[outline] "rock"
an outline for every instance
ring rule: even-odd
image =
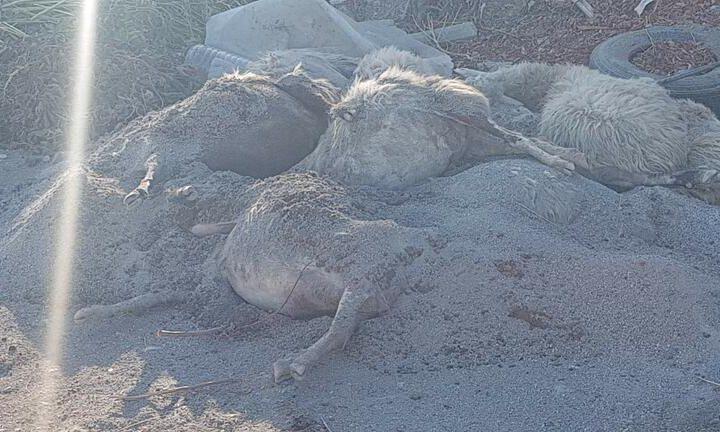
[[[409,398],[412,400],[419,400],[423,398],[423,394],[420,392],[415,391],[410,393]]]

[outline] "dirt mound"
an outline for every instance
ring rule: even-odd
[[[280,88],[269,78],[247,74],[243,75],[228,75],[208,82],[194,95],[163,110],[149,114],[99,141],[95,146],[96,150],[90,157],[91,165],[97,170],[118,180],[122,188],[131,191],[145,174],[145,162],[155,154],[158,165],[155,175],[158,184],[185,176],[198,164],[209,170],[227,170],[252,177],[267,177],[288,169],[313,150],[317,141],[326,128],[326,119]]]
[[[679,204],[687,199],[664,189],[645,189],[622,195],[578,177],[555,176],[530,161],[500,161],[481,165],[450,178],[444,178],[410,192],[411,200],[389,211],[399,224],[429,226],[439,231],[444,244],[440,254],[448,263],[443,272],[423,277],[430,291],[424,294],[409,294],[396,314],[369,323],[377,337],[383,329],[407,328],[413,336],[403,339],[399,353],[385,358],[384,366],[402,364],[403,354],[424,359],[411,365],[414,371],[442,368],[466,368],[488,364],[504,366],[532,358],[548,358],[560,362],[592,363],[594,359],[630,356],[641,361],[686,364],[715,356],[712,352],[717,343],[703,336],[705,325],[715,329],[720,322],[703,299],[717,294],[712,268],[720,262],[716,254],[699,252],[713,246],[707,236],[718,237],[720,230],[712,226],[717,217],[713,208],[696,202],[691,209]],[[557,199],[574,203],[568,217],[552,222],[539,214],[537,205],[550,198],[542,192],[548,189],[561,191]],[[672,220],[683,220],[682,228],[668,224]]]

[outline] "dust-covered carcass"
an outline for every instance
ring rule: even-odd
[[[298,355],[274,363],[274,376],[276,381],[292,378],[302,378],[306,370],[328,353],[345,345],[362,320],[378,316],[388,310],[402,292],[409,288],[407,276],[408,269],[417,261],[433,254],[430,244],[431,234],[428,230],[404,227],[391,220],[377,219],[360,205],[362,196],[336,182],[312,173],[289,173],[258,182],[249,188],[247,205],[234,222],[196,225],[191,231],[198,236],[229,233],[219,255],[218,263],[223,274],[236,293],[249,303],[265,310],[303,319],[326,315],[334,317],[331,327],[316,343]],[[152,294],[144,294],[117,304],[88,306],[75,313],[76,321],[103,318],[182,300],[176,293],[166,291]]]
[[[423,75],[394,64],[376,78],[363,80],[358,78],[338,102],[330,110],[331,122],[314,152],[296,166],[294,170],[310,170],[326,174],[347,184],[378,186],[388,188],[402,188],[445,173],[455,167],[491,156],[521,154],[529,155],[550,166],[569,172],[574,169],[574,164],[583,162],[579,151],[558,147],[539,140],[529,139],[519,133],[502,128],[491,120],[490,106],[485,96],[473,87],[460,81],[433,75]]]
[[[124,198],[127,204],[135,204],[148,195],[152,183],[163,183],[171,178],[180,176],[192,163],[202,163],[212,170],[236,172],[241,175],[262,178],[278,174],[290,168],[313,150],[327,126],[327,109],[338,97],[338,89],[326,80],[312,78],[299,65],[291,71],[270,76],[251,73],[231,74],[209,81],[194,95],[150,117],[137,132],[122,134],[123,143],[110,143],[106,145],[108,152],[117,153],[118,158],[97,161],[108,170],[126,174],[136,173],[141,183]]]
[[[309,173],[279,175],[256,185],[257,197],[237,219],[236,224],[202,225],[194,228],[194,233],[230,232],[221,254],[221,267],[227,279],[238,294],[248,302],[269,311],[279,311],[293,318],[310,318],[324,315],[335,316],[330,328],[316,343],[298,355],[274,363],[275,381],[291,378],[302,378],[306,370],[330,351],[344,347],[361,321],[384,313],[409,286],[406,276],[407,268],[423,255],[432,253],[425,230],[404,227],[391,220],[377,220],[359,205],[350,190],[331,180]]]

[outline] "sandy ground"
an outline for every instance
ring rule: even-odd
[[[37,210],[38,200],[62,165],[42,162],[30,167],[21,154],[11,152],[0,163],[1,200],[2,243],[0,305],[0,431],[30,431],[39,411],[55,413],[54,431],[368,431],[537,431],[720,431],[720,388],[697,378],[720,379],[720,284],[719,269],[720,210],[665,189],[653,188],[619,194],[582,178],[555,174],[533,161],[495,161],[400,192],[376,192],[368,208],[403,225],[431,229],[438,236],[437,259],[415,273],[417,283],[386,316],[365,322],[344,352],[336,353],[310,372],[305,381],[279,385],[272,384],[271,362],[311,344],[328,328],[330,318],[296,322],[281,316],[231,337],[172,339],[153,336],[157,329],[194,329],[230,319],[248,323],[265,314],[236,298],[222,282],[213,284],[219,298],[100,323],[69,324],[58,400],[51,406],[37,406],[46,312],[44,275],[24,261],[49,254],[51,240],[34,237],[52,232],[46,210]],[[138,239],[129,238],[83,271],[106,281],[77,287],[70,313],[87,303],[116,301],[147,288],[156,277],[175,280],[178,290],[209,289],[212,282],[180,281],[160,263],[126,280],[118,276],[121,255],[133,261]],[[169,238],[184,239],[191,254],[208,254],[222,239],[193,240],[182,227],[162,226],[173,233],[139,249],[151,258],[155,247],[181,260],[184,253],[163,243]],[[230,377],[237,381],[192,392],[124,401],[121,397]],[[172,212],[160,195],[142,205],[152,214],[118,215],[126,230],[138,220]],[[119,196],[108,195],[103,208],[93,201],[90,217],[102,219],[99,212],[123,210]],[[111,226],[103,236],[93,234],[96,244],[82,243],[94,255],[116,240]],[[542,200],[561,199],[568,204],[563,214],[542,214]],[[203,271],[202,259],[187,265],[187,273]],[[29,251],[18,260],[9,255]],[[146,225],[139,232],[153,233]],[[36,208],[28,219],[27,208]]]

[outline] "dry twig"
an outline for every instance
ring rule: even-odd
[[[138,395],[122,396],[117,398],[127,401],[141,400],[147,398],[160,395],[174,394],[175,393],[196,390],[202,388],[238,381],[238,379],[227,379],[223,380],[211,381],[204,382],[194,385],[181,386],[159,391],[146,393]]]
[[[197,337],[215,335],[223,331],[227,326],[218,326],[207,329],[190,331],[159,330],[156,332],[156,336],[161,337]]]
[[[698,379],[704,382],[720,387],[720,383],[710,380],[706,379],[702,377],[698,377]]]
[[[329,432],[333,432],[331,428],[328,425],[325,420],[321,415],[320,418],[320,419],[325,429]]]
[[[138,421],[130,424],[120,429],[118,429],[118,431],[122,431],[131,430],[137,427],[148,423],[158,418],[159,417],[150,417],[150,418]]]

